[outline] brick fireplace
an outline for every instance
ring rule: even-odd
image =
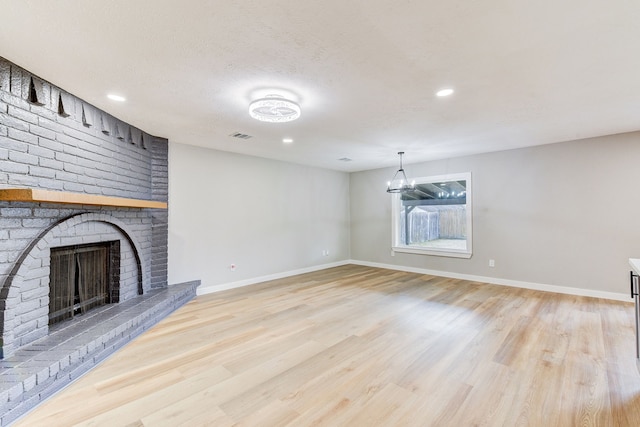
[[[14,350],[48,334],[49,328],[50,262],[52,250],[58,247],[114,241],[119,243],[120,252],[119,257],[120,270],[117,274],[119,279],[120,298],[124,301],[138,294],[144,294],[144,282],[140,259],[142,248],[130,237],[133,233],[125,223],[110,213],[87,212],[70,215],[56,222],[42,233],[31,241],[6,282],[9,288],[9,297],[5,299],[4,313],[5,325],[3,329],[3,348],[8,357]],[[11,321],[10,327],[5,327],[9,324],[7,320]]]
[[[6,360],[28,346],[32,347],[50,334],[49,311],[51,252],[54,248],[116,242],[119,248],[118,301],[122,304],[167,288],[167,260],[168,140],[151,135],[112,116],[0,57],[0,359]],[[0,389],[0,404],[16,400],[18,387]],[[46,197],[13,197],[22,191]],[[0,360],[0,368],[13,367],[7,363]],[[23,393],[31,387],[23,384]]]

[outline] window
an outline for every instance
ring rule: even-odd
[[[393,251],[453,257],[470,258],[472,254],[472,217],[471,194],[471,173],[457,174],[419,178],[415,179],[415,192],[393,194],[392,209],[392,247]]]

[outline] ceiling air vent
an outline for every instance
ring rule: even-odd
[[[337,160],[344,162],[348,162],[352,161],[352,159],[347,157],[344,157]]]
[[[238,132],[236,132],[229,135],[235,138],[243,139],[247,140],[246,139],[252,138],[252,136]]]

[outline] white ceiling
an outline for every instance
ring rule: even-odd
[[[323,0],[254,0],[232,1],[180,0],[50,1],[0,0],[0,55],[39,76],[149,133],[177,142],[351,172],[397,164],[397,151],[406,150],[406,163],[640,130],[640,1],[634,0]],[[248,102],[271,92],[287,95],[301,104],[302,117],[294,122],[282,124],[261,123],[248,116]],[[118,104],[105,97],[111,91],[127,96],[127,103]],[[436,90],[452,86],[456,92],[448,98],[436,98]],[[236,131],[254,136],[245,141],[228,136]],[[293,137],[294,144],[283,145],[282,137]],[[337,161],[344,157],[354,159],[350,162]]]

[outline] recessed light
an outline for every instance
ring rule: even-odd
[[[283,138],[282,142],[286,144],[288,144],[293,143],[293,139],[291,138]]]
[[[114,94],[108,94],[107,97],[113,101],[122,102],[126,101],[126,98],[120,95]]]
[[[446,88],[441,90],[440,90],[435,94],[439,97],[445,97],[450,95],[453,94],[454,90],[450,88]]]

